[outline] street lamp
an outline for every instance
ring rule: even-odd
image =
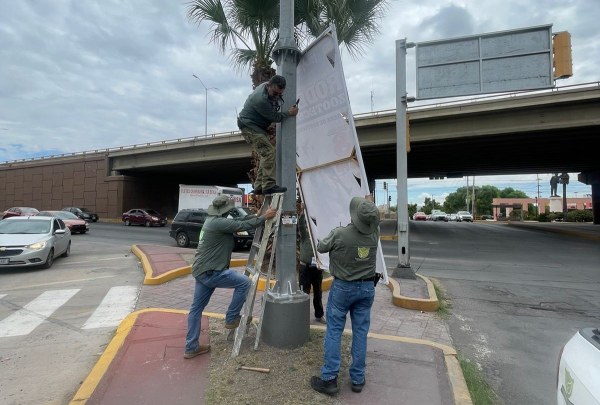
[[[200,81],[205,90],[205,135],[207,135],[207,114],[208,96],[207,94],[208,90],[217,90],[219,89],[214,87],[208,88],[207,88],[199,77],[194,74],[193,73],[193,77],[194,77]]]

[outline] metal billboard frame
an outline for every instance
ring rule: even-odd
[[[416,43],[416,73],[417,99],[429,99],[514,91],[554,88],[552,38],[552,24],[538,26],[441,40]]]

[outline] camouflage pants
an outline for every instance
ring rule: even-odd
[[[260,163],[257,171],[255,184],[253,185],[255,189],[259,189],[266,190],[276,185],[276,173],[275,162],[276,154],[274,146],[269,141],[266,135],[262,133],[255,132],[248,128],[241,129],[241,131],[244,138],[260,156]]]

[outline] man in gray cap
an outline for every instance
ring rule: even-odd
[[[321,377],[313,376],[310,381],[312,389],[332,396],[340,391],[337,382],[341,359],[341,338],[345,325],[347,312],[350,312],[352,327],[352,342],[351,351],[352,361],[349,370],[352,392],[361,392],[365,383],[365,377],[367,342],[367,335],[370,325],[370,313],[375,293],[377,248],[379,240],[379,211],[371,201],[360,197],[354,197],[350,203],[351,224],[332,230],[327,237],[318,243],[317,250],[321,253],[329,252],[330,263],[329,270],[334,278],[329,294],[326,313],[327,327],[324,343],[324,363],[321,369]]]
[[[251,283],[248,277],[228,268],[234,246],[233,234],[238,231],[247,231],[258,227],[267,220],[275,217],[277,210],[269,208],[262,216],[242,220],[238,220],[226,218],[227,214],[235,205],[234,200],[226,196],[222,195],[215,198],[207,210],[208,216],[200,232],[199,241],[192,269],[192,274],[195,279],[195,288],[193,300],[188,316],[188,327],[184,357],[188,359],[206,353],[210,350],[210,345],[199,345],[202,312],[208,303],[212,294],[216,288],[235,288],[232,300],[226,313],[225,328],[230,329],[236,329],[240,322],[240,312],[246,298],[247,291]]]
[[[292,106],[286,111],[280,112],[280,107],[283,102],[282,95],[286,87],[286,80],[283,76],[275,75],[267,82],[260,84],[248,97],[238,117],[238,125],[244,138],[260,156],[260,163],[256,175],[253,193],[259,195],[285,192],[288,188],[276,185],[276,154],[274,146],[270,142],[268,136],[268,127],[275,122],[280,122],[289,117],[297,115],[298,111],[297,105]]]

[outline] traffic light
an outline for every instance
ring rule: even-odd
[[[388,196],[388,201],[391,202],[392,197],[390,196]]]
[[[554,34],[552,43],[553,53],[554,79],[560,79],[572,77],[572,60],[571,37],[570,33],[566,31],[562,31]]]
[[[387,182],[384,181],[383,184],[383,189],[386,190],[387,188]]]

